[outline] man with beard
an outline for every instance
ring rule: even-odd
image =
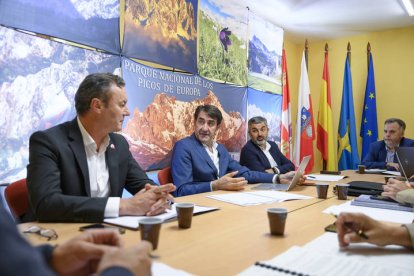
[[[273,174],[249,170],[248,168],[240,165],[237,161],[233,160],[227,150],[222,144],[218,144],[215,140],[216,135],[223,118],[221,112],[216,106],[210,105],[202,105],[197,107],[194,116],[195,125],[193,134],[181,140],[176,143],[173,150],[171,167],[172,171],[173,182],[176,187],[175,196],[181,196],[206,192],[217,190],[229,190],[236,191],[243,190],[247,183],[289,183],[294,176],[294,172],[286,174]],[[302,177],[301,182],[305,181]]]
[[[268,136],[269,130],[267,120],[263,117],[257,116],[252,118],[248,122],[248,132],[251,140],[248,141],[241,151],[240,160],[240,164],[247,167],[252,170],[280,174],[295,170],[294,164],[281,153],[276,143],[272,141],[268,141]]]
[[[385,121],[384,126],[384,140],[375,142],[370,145],[369,151],[363,160],[362,164],[364,164],[367,169],[385,169],[393,171],[398,171],[399,167],[396,155],[395,154],[397,147],[414,147],[414,140],[409,139],[404,137],[404,133],[406,126],[405,122],[403,120],[395,118],[390,118]]]

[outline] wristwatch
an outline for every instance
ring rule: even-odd
[[[272,166],[272,169],[275,174],[280,174],[280,170],[276,167],[278,166],[274,166],[273,168]]]
[[[280,181],[280,176],[278,173],[276,176],[276,183],[278,184],[282,183]]]

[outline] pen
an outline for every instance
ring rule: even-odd
[[[353,231],[360,237],[362,237],[362,238],[367,240],[369,238],[365,232],[363,230],[359,229],[360,230],[356,229],[355,230],[354,224],[351,222],[345,222],[344,225],[349,229]],[[337,217],[337,215],[331,213],[331,215],[333,215],[336,219]]]
[[[317,178],[313,176],[306,176],[306,178],[315,179]]]

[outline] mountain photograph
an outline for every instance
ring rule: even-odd
[[[136,109],[132,112],[131,117],[124,128],[122,132],[130,144],[130,149],[133,156],[144,170],[153,170],[162,168],[169,165],[172,150],[175,142],[192,134],[194,130],[194,122],[193,115],[197,106],[204,104],[211,104],[217,106],[223,114],[223,120],[218,131],[216,138],[218,142],[224,144],[230,152],[239,152],[245,143],[246,124],[244,119],[239,112],[226,112],[216,95],[210,90],[205,97],[188,102],[177,100],[175,96],[171,96],[164,93],[157,94],[154,98],[153,102],[146,107],[145,110],[140,111]]]
[[[114,53],[119,53],[120,49],[119,16],[120,4],[119,0],[15,0],[2,0],[0,3],[0,24],[6,26],[20,29],[72,41],[84,45]]]
[[[0,78],[0,108],[2,112],[0,119],[0,179],[6,181],[25,177],[26,169],[28,162],[28,145],[30,135],[37,130],[42,130],[71,119],[75,118],[74,96],[81,81],[90,73],[103,72],[112,72],[119,67],[120,61],[119,57],[66,45],[16,31],[4,27],[0,27]]]
[[[194,0],[180,0],[176,1],[164,0],[145,0],[141,1],[131,0],[125,0],[125,6],[124,27],[125,29],[122,53],[128,57],[141,59],[180,69],[192,73],[196,73],[197,31],[197,13],[198,1]]]
[[[248,86],[258,90],[272,93],[281,94],[281,88],[282,84],[281,80],[282,74],[281,66],[283,42],[283,30],[279,27],[275,26],[252,14],[249,21],[250,28],[249,33],[248,69]]]

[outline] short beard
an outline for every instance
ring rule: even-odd
[[[268,142],[264,139],[265,140],[259,141],[257,140],[253,141],[253,143],[260,147],[265,147],[266,146],[266,142]]]

